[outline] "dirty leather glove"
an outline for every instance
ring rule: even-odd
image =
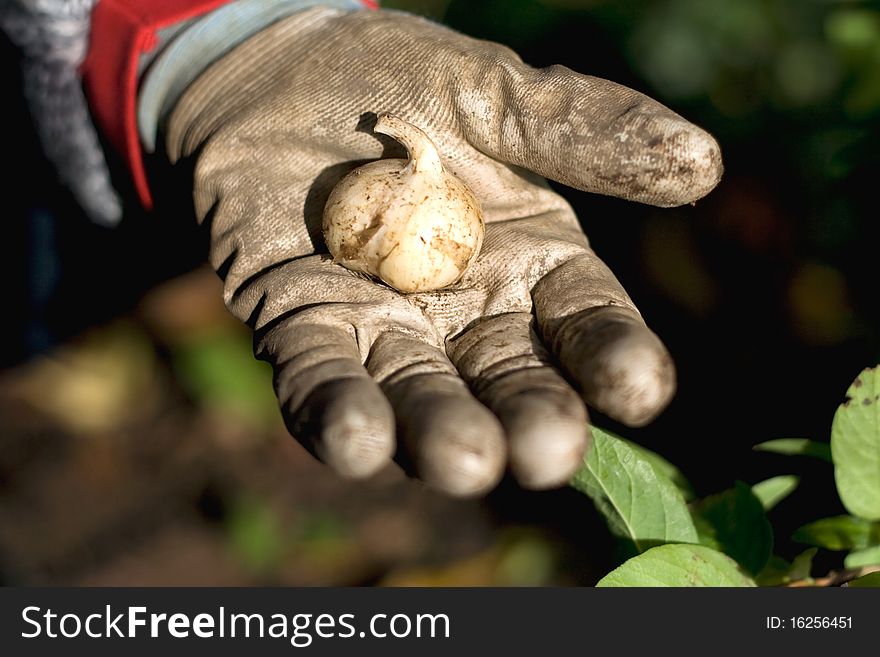
[[[671,358],[607,267],[595,256],[569,205],[549,188],[543,176],[585,190],[662,206],[690,203],[713,188],[721,176],[720,151],[712,137],[657,103],[629,89],[559,67],[531,69],[506,47],[468,37],[424,19],[392,11],[339,11],[319,7],[275,23],[216,62],[186,91],[169,118],[166,139],[171,160],[187,159],[194,168],[194,197],[198,219],[211,228],[210,260],[225,282],[224,300],[232,313],[255,329],[255,354],[273,364],[275,387],[289,431],[322,460],[344,476],[368,476],[394,456],[429,485],[452,494],[472,496],[495,486],[508,465],[522,486],[545,489],[566,482],[580,462],[589,440],[586,410],[572,383],[590,405],[632,426],[645,424],[663,409],[673,395],[675,379]],[[390,112],[422,128],[436,144],[446,166],[470,186],[482,204],[487,225],[482,253],[459,283],[442,291],[404,295],[332,263],[321,238],[322,208],[334,184],[351,168],[384,155],[404,156],[402,149],[370,132],[369,113]]]

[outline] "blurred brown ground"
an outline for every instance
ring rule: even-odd
[[[7,582],[44,585],[201,585],[516,584],[564,583],[567,579],[555,570],[558,547],[527,527],[496,527],[482,502],[453,500],[431,492],[393,466],[367,482],[342,480],[318,463],[285,432],[271,398],[269,373],[251,358],[247,333],[221,307],[219,282],[213,272],[201,270],[153,290],[133,315],[94,329],[49,354],[3,373],[0,389],[0,562]],[[223,389],[223,380],[182,387],[180,382],[199,378],[181,367],[196,368],[186,350],[206,343],[224,346],[219,358],[230,381],[247,380],[262,389],[250,406],[224,402],[238,393]],[[230,344],[241,350],[232,357]]]

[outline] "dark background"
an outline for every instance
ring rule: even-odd
[[[7,90],[6,199],[3,276],[4,338],[0,347],[0,579],[24,583],[287,583],[590,584],[613,565],[610,538],[588,500],[572,490],[530,494],[507,482],[485,500],[448,501],[391,471],[366,484],[339,481],[284,436],[271,395],[269,374],[250,356],[250,338],[219,305],[219,283],[203,267],[205,241],[188,216],[146,216],[132,206],[119,229],[99,228],[81,215],[42,159],[21,95],[16,52],[3,42],[2,73]],[[631,431],[595,413],[593,421],[661,453],[684,471],[700,496],[779,474],[801,474],[801,488],[771,512],[778,553],[790,558],[803,548],[788,540],[792,530],[808,520],[842,512],[827,463],[753,452],[752,445],[773,438],[798,436],[827,442],[833,413],[857,372],[880,361],[876,192],[880,156],[880,8],[876,2],[806,2],[802,0],[494,0],[475,2],[384,2],[428,15],[468,34],[507,43],[533,66],[560,64],[642,90],[713,133],[721,144],[726,172],[717,190],[691,208],[658,209],[557,187],[575,207],[595,249],[616,273],[652,327],[667,344],[678,366],[679,392],[669,409],[649,427]],[[836,556],[827,554],[816,563],[817,574],[841,565]]]

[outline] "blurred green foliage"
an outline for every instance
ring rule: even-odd
[[[189,393],[198,403],[232,415],[259,428],[271,428],[281,423],[277,402],[272,392],[270,366],[254,359],[251,340],[247,332],[236,326],[225,325],[207,335],[200,335],[195,339],[176,345],[173,354],[173,365],[178,378]]]
[[[292,515],[289,510],[275,508],[270,500],[248,492],[239,492],[232,501],[224,523],[228,544],[232,553],[247,570],[257,575],[270,575],[282,568],[285,563],[300,561],[311,563],[327,562],[332,564],[336,560],[342,560],[355,545],[350,523],[330,510],[314,509],[301,509]]]
[[[285,541],[280,516],[264,501],[252,495],[241,494],[232,504],[225,525],[227,535],[231,550],[245,568],[254,573],[265,573],[277,568],[283,552]]]

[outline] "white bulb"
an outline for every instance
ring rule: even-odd
[[[479,202],[463,181],[444,170],[435,146],[421,129],[385,112],[378,117],[375,132],[389,135],[407,147],[409,159],[385,159],[366,164],[350,172],[333,189],[325,206],[323,218],[323,231],[327,246],[335,261],[349,269],[376,277],[402,293],[422,292],[440,289],[458,281],[479,252],[484,234],[484,224]]]

